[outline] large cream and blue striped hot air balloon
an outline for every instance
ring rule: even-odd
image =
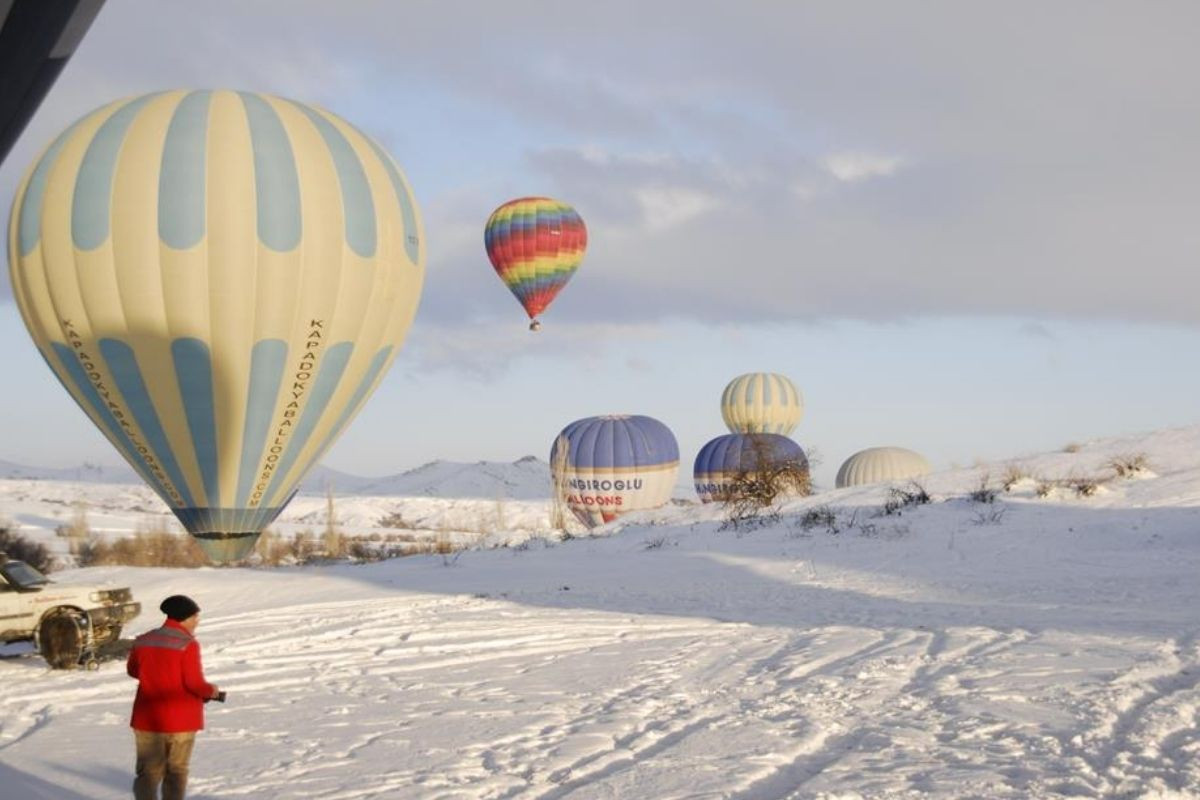
[[[419,216],[408,184],[391,158],[367,136],[327,111],[272,96],[232,91],[170,91],[118,101],[85,116],[56,139],[34,165],[16,194],[10,226],[9,252],[14,290],[21,313],[41,353],[75,400],[142,477],[159,493],[213,561],[228,562],[248,555],[260,531],[278,515],[306,471],[325,453],[380,381],[405,338],[420,298],[425,256]]]
[[[624,513],[661,507],[670,499],[677,477],[679,454],[676,439],[668,427],[656,419],[641,415],[610,415],[580,419],[565,427],[552,445],[550,456],[552,476],[556,490],[578,519],[590,528],[612,521]]]
[[[768,433],[787,436],[795,429],[803,414],[803,397],[787,377],[774,373],[747,373],[734,378],[725,388],[722,394],[721,407],[722,416],[731,433]]]

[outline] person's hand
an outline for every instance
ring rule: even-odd
[[[221,693],[218,686],[214,685],[212,689],[212,692],[209,699],[217,699]]]

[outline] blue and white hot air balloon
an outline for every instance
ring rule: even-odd
[[[753,478],[762,468],[791,463],[806,475],[809,468],[808,459],[799,444],[784,436],[773,434],[727,434],[711,440],[701,448],[694,461],[694,483],[697,494],[703,503],[724,502],[733,498],[735,481],[742,476]]]
[[[418,305],[426,255],[416,203],[396,164],[374,141],[328,111],[276,97],[235,91],[167,91],[114,102],[80,119],[55,140],[29,170],[15,197],[9,232],[9,259],[16,302],[37,347],[61,383],[120,453],[160,495],[213,562],[229,562],[247,556],[262,529],[278,515],[309,468],[327,451],[377,386],[404,340]]]
[[[679,452],[675,437],[666,425],[651,417],[638,415],[614,415],[584,418],[571,423],[563,429],[552,446],[550,456],[552,476],[566,504],[585,526],[592,527],[612,521],[623,513],[660,507],[668,501],[674,488],[678,470]]]

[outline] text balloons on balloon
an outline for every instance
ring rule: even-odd
[[[638,415],[613,415],[584,418],[567,425],[553,443],[550,455],[551,471],[556,491],[578,519],[590,528],[612,521],[624,513],[661,507],[670,499],[678,471],[679,452],[675,437],[667,426],[652,417]]]

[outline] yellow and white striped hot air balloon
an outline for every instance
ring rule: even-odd
[[[795,429],[803,414],[803,397],[789,379],[781,374],[760,372],[743,374],[733,379],[724,389],[721,401],[721,412],[723,418],[731,433],[768,433],[787,436]]]
[[[247,556],[262,528],[278,515],[307,470],[324,454],[378,384],[404,340],[418,304],[426,259],[420,219],[410,188],[392,159],[372,140],[332,113],[285,99],[235,91],[169,91],[114,102],[82,118],[56,139],[34,165],[17,191],[10,223],[9,253],[14,291],[23,318],[43,356],[75,400],[144,479],[160,494],[214,562],[226,562]]]

